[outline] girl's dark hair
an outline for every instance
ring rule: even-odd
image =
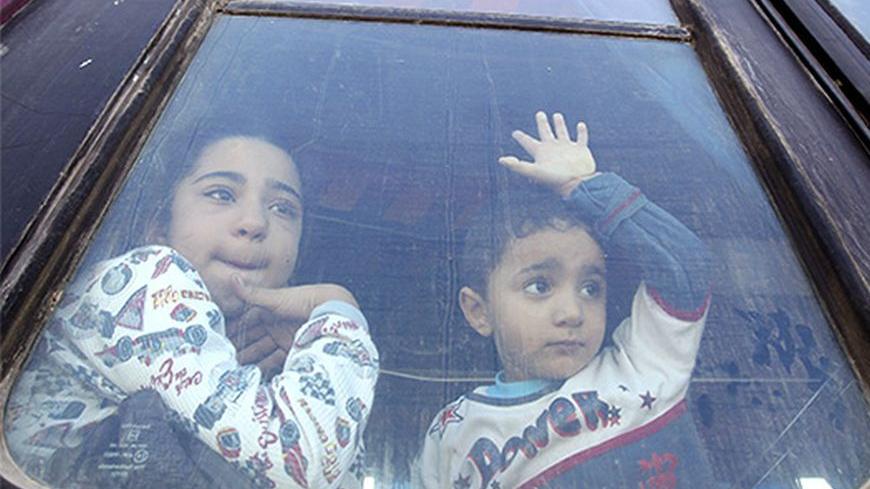
[[[546,228],[563,230],[567,228],[583,228],[600,246],[602,242],[592,226],[578,217],[576,211],[569,208],[567,203],[551,190],[528,182],[524,179],[510,177],[492,200],[477,212],[470,223],[464,242],[464,246],[459,265],[461,283],[470,287],[479,293],[486,294],[488,277],[499,264],[508,246],[513,239],[522,238]]]

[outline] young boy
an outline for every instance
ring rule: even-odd
[[[148,234],[148,244],[102,262],[68,287],[31,361],[17,383],[7,407],[5,433],[12,455],[32,476],[53,484],[80,485],[52,468],[63,463],[52,456],[61,448],[77,447],[96,425],[116,412],[125,398],[143,389],[153,389],[193,435],[249,475],[256,487],[359,487],[363,468],[362,434],[373,398],[379,360],[365,321],[351,293],[337,285],[286,286],[295,268],[303,218],[302,190],[296,165],[282,149],[262,139],[237,135],[209,142],[188,165],[178,165],[165,202]],[[224,334],[254,307],[283,320],[303,318],[280,373],[266,383],[256,365],[239,365],[235,347]],[[144,426],[124,435],[131,458],[118,461],[123,470],[137,471],[167,447],[136,445]]]
[[[577,125],[577,142],[571,140],[562,114],[554,114],[554,134],[545,113],[536,113],[539,140],[517,130],[512,135],[534,159],[534,164],[503,156],[501,165],[549,190],[547,195],[528,200],[525,208],[508,208],[501,218],[482,220],[468,232],[463,268],[468,281],[460,292],[460,305],[467,321],[480,335],[493,337],[503,370],[497,375],[495,384],[478,388],[445,407],[430,426],[418,464],[418,487],[445,488],[621,487],[636,488],[707,487],[712,481],[689,416],[685,416],[685,397],[709,304],[708,261],[704,246],[693,233],[615,174],[597,173],[583,122]],[[642,282],[634,297],[631,315],[613,332],[613,345],[601,348],[605,335],[607,286],[604,251],[612,249],[631,256],[642,270]]]

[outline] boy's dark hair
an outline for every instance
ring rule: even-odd
[[[576,211],[569,208],[568,204],[550,189],[530,183],[526,180],[508,177],[506,183],[473,217],[465,237],[463,252],[459,261],[460,282],[481,294],[486,294],[489,276],[499,264],[508,245],[513,239],[522,238],[546,228],[560,229],[583,228],[601,246],[602,241],[591,225],[578,217]]]

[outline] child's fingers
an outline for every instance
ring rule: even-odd
[[[546,114],[542,111],[538,111],[535,115],[538,131],[539,138],[543,141],[550,141],[555,139]]]
[[[588,146],[588,129],[585,123],[581,121],[577,125],[577,143],[582,146]]]
[[[248,309],[239,317],[226,321],[225,326],[225,332],[226,336],[232,339],[247,331],[251,328],[264,323],[263,316],[264,310],[261,308],[253,307]]]
[[[279,321],[268,328],[268,333],[273,339],[276,344],[281,348],[288,351],[292,346],[296,331],[302,324],[297,322]]]
[[[556,112],[553,116],[553,123],[557,138],[561,140],[570,141],[570,136],[566,124],[564,116],[560,113]]]
[[[255,363],[266,357],[278,348],[274,341],[270,336],[266,335],[255,342],[249,345],[238,352],[237,359],[240,364],[248,364]]]
[[[240,349],[249,345],[266,335],[267,332],[264,326],[256,326],[254,327],[246,327],[238,330],[232,335],[228,335],[228,339]]]
[[[523,148],[529,154],[534,156],[535,153],[540,143],[538,140],[519,130],[517,130],[512,132],[512,136]]]
[[[258,362],[257,363],[265,377],[270,376],[275,372],[280,372],[288,353],[279,349],[274,351],[264,359]]]
[[[529,162],[519,160],[515,157],[510,156],[508,157],[501,157],[498,161],[500,163],[511,171],[529,178],[534,178],[537,170],[536,165]]]

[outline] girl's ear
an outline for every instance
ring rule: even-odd
[[[168,243],[166,224],[163,218],[163,209],[165,207],[161,205],[159,209],[151,216],[146,225],[146,229],[144,235],[144,245],[150,244],[167,245]]]
[[[461,289],[459,294],[460,306],[467,321],[471,327],[481,335],[487,337],[493,334],[493,328],[489,320],[488,314],[488,310],[485,298],[471,288],[466,286]]]

